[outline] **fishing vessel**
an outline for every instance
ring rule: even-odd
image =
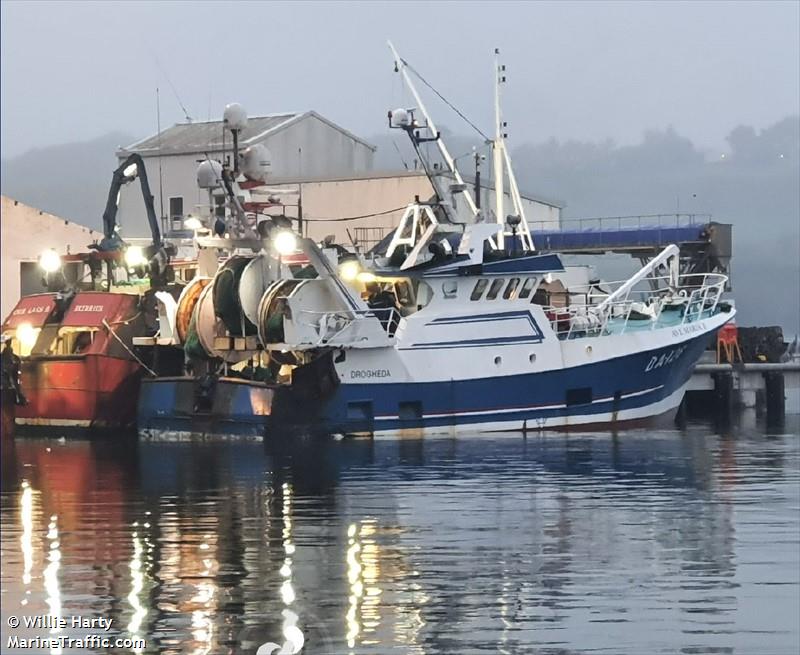
[[[677,246],[669,245],[630,278],[614,284],[578,280],[557,254],[537,252],[535,235],[529,229],[505,140],[499,97],[505,69],[497,62],[495,92],[496,133],[492,143],[496,206],[490,211],[479,210],[409,76],[407,62],[392,48],[396,68],[413,94],[416,106],[389,112],[389,127],[406,132],[435,190],[434,198],[410,203],[394,232],[369,254],[349,255],[313,242],[266,218],[257,225],[261,250],[232,256],[190,300],[178,301],[177,320],[195,327],[175,339],[203,362],[203,375],[143,380],[138,420],[144,434],[193,432],[202,413],[205,429],[264,435],[288,430],[330,433],[400,434],[584,428],[672,416],[679,406],[694,365],[717,330],[735,316],[733,306],[722,299],[727,279],[724,274],[682,272]],[[297,270],[286,266],[281,258],[299,253],[308,263]],[[507,214],[504,205],[506,178],[512,207]],[[432,162],[427,148],[435,144],[440,162]]]
[[[104,238],[84,252],[64,255],[48,249],[39,259],[43,287],[48,291],[22,297],[1,326],[3,338],[16,359],[20,377],[14,384],[14,422],[18,427],[43,428],[91,429],[131,427],[135,424],[136,403],[141,375],[148,367],[133,350],[132,337],[155,332],[157,328],[157,305],[154,297],[157,292],[176,293],[181,281],[175,279],[176,261],[170,261],[175,250],[162,240],[143,163],[139,155],[132,155],[115,170],[103,218]],[[128,244],[121,238],[116,221],[118,193],[122,185],[136,180],[140,180],[152,234],[152,242],[145,247]]]

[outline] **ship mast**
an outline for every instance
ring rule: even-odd
[[[502,127],[502,120],[500,104],[500,83],[505,80],[499,62],[499,49],[495,48],[495,74],[494,97],[495,121],[495,137],[492,143],[494,180],[495,186],[495,213],[496,221],[501,228],[498,234],[498,246],[501,250],[504,246],[505,221],[504,200],[504,168],[503,155],[504,145]]]
[[[499,49],[495,48],[495,87],[494,91],[495,127],[495,137],[492,143],[494,176],[495,180],[495,210],[496,220],[501,229],[498,235],[498,247],[502,249],[504,245],[504,238],[506,234],[506,220],[504,204],[505,192],[504,173],[507,172],[509,181],[509,190],[515,217],[518,217],[519,233],[523,249],[531,251],[535,250],[518,186],[506,145],[507,135],[504,131],[507,126],[506,122],[502,120],[502,114],[500,100],[500,86],[506,82],[506,66],[499,63]]]
[[[391,41],[386,41],[394,57],[396,68],[401,74],[405,83],[411,92],[419,110],[425,118],[428,130],[434,135],[438,136],[438,131],[407,71],[407,64],[400,56]],[[473,216],[477,216],[478,210],[474,200],[468,190],[462,177],[456,167],[455,162],[442,139],[436,138],[435,140],[441,154],[449,170],[454,176],[456,183],[459,187]],[[440,194],[442,199],[445,197]]]

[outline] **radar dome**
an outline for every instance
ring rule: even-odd
[[[208,159],[200,163],[197,170],[197,183],[200,188],[205,189],[213,189],[221,186],[222,170],[222,165],[217,161]]]
[[[267,147],[262,144],[254,144],[246,149],[241,156],[241,170],[248,179],[264,182],[271,171],[272,163],[271,154]]]
[[[245,128],[247,123],[247,114],[244,108],[238,103],[233,103],[226,105],[223,115],[223,121],[226,127],[233,130],[240,130]]]
[[[399,108],[391,112],[391,122],[392,126],[397,127],[405,127],[410,125],[411,120],[410,113],[405,109]]]

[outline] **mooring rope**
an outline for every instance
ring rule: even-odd
[[[106,319],[103,319],[102,323],[109,332],[138,363],[153,377],[157,377],[157,373],[148,367],[124,342],[116,333]]]

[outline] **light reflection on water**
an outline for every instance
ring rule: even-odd
[[[10,634],[7,617],[43,614],[114,618],[111,635],[146,637],[150,653],[253,653],[266,641],[306,653],[649,653],[797,653],[800,646],[800,444],[795,423],[775,433],[750,427],[719,436],[709,426],[693,425],[686,430],[592,435],[495,436],[451,439],[352,441],[280,445],[248,443],[160,443],[23,440],[5,443],[2,458],[2,592],[3,640]],[[49,630],[20,629],[19,636],[47,635]],[[69,627],[64,632],[77,637],[88,631]]]

